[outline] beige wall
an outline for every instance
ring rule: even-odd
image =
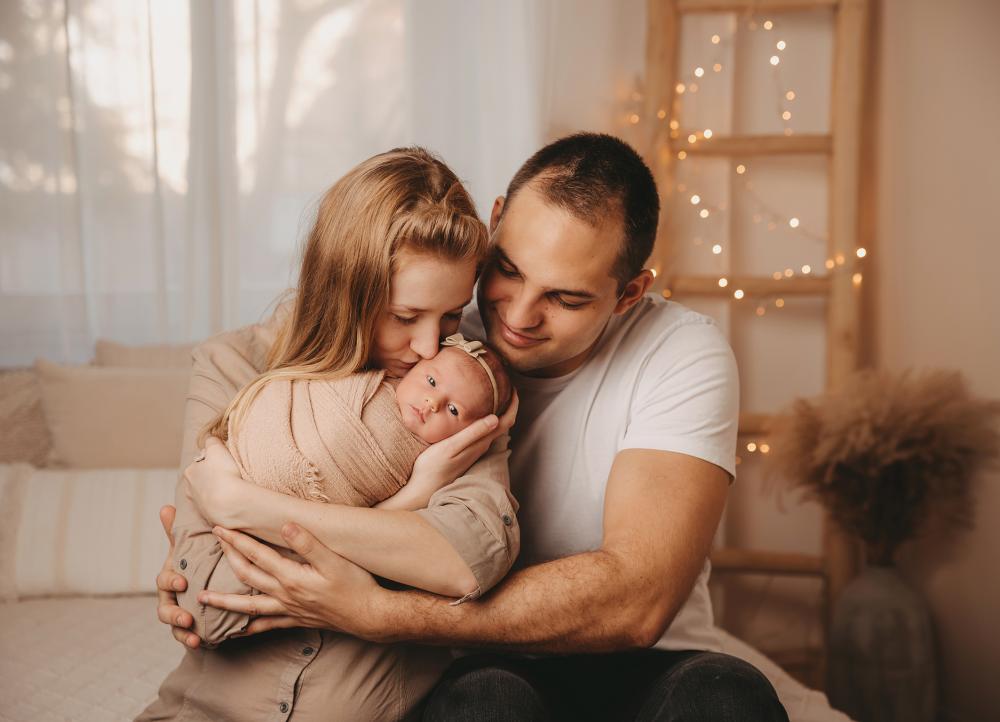
[[[873,355],[879,364],[893,370],[915,365],[962,369],[977,393],[1000,399],[1000,308],[996,280],[1000,270],[1000,46],[995,37],[1000,28],[1000,4],[992,0],[884,0],[878,26],[880,65],[877,96],[877,216],[873,260],[878,265],[871,294]],[[993,522],[1000,509],[1000,472],[987,477],[980,493],[976,527],[948,550],[928,541],[906,551],[902,564],[905,574],[929,599],[937,629],[942,663],[944,720],[1000,720],[1000,687],[995,680],[1000,663],[1000,593],[997,554],[1000,549],[1000,526]]]

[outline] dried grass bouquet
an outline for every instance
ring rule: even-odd
[[[1000,402],[974,398],[959,372],[939,371],[892,373],[869,371],[859,372],[834,392],[810,400],[800,399],[772,426],[772,467],[824,504],[836,522],[865,541],[870,563],[890,564],[899,545],[924,531],[932,519],[943,531],[954,532],[971,524],[973,512],[973,482],[981,470],[1000,456],[1000,434],[995,422],[1000,413]]]

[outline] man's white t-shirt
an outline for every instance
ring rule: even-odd
[[[520,504],[521,554],[519,565],[530,565],[601,548],[605,489],[615,456],[624,449],[637,448],[678,452],[709,461],[734,476],[739,397],[737,367],[730,346],[712,319],[650,293],[623,316],[612,316],[592,354],[581,367],[562,377],[547,379],[511,375],[520,396],[519,412],[511,437],[510,468],[513,492]],[[718,650],[707,584],[711,566],[707,558],[692,592],[656,647],[679,650]],[[463,324],[463,333],[476,338],[485,338],[478,312],[474,309]]]

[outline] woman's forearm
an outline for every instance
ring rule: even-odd
[[[227,505],[230,510],[225,516],[223,525],[244,531],[274,544],[284,545],[280,530],[285,523],[293,521],[308,530],[330,549],[374,574],[403,584],[446,596],[461,597],[479,587],[467,564],[442,535],[420,516],[410,511],[357,507],[309,501],[252,485],[240,490],[238,503]]]

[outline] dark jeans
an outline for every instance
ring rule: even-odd
[[[717,722],[789,720],[770,682],[752,664],[721,653],[639,650],[612,654],[563,656],[532,659],[499,655],[479,655],[456,659],[429,697],[423,713],[423,722],[439,722],[461,720],[526,722],[584,720],[643,722],[670,722],[706,720]]]

